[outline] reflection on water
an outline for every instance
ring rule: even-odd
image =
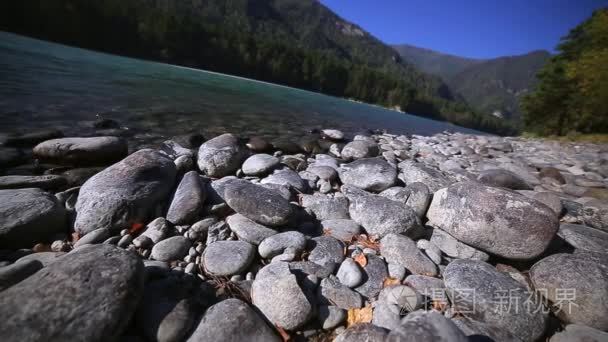
[[[88,51],[0,32],[0,132],[17,132],[40,128],[59,128],[69,135],[92,135],[91,122],[98,116],[117,120],[142,143],[150,143],[175,135],[198,131],[211,136],[228,131],[244,136],[255,134],[268,137],[285,136],[301,136],[312,128],[329,127],[339,128],[350,134],[366,129],[387,129],[394,133],[431,134],[445,130],[475,132],[452,125],[314,93],[223,75]]]

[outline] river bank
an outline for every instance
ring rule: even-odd
[[[53,130],[6,137],[0,150],[0,320],[2,341],[42,340],[231,341],[329,340],[346,341],[422,340],[467,342],[480,335],[499,341],[570,341],[605,340],[608,332],[608,144],[564,143],[532,139],[445,133],[426,136],[368,132],[349,137],[337,130],[317,130],[298,140],[239,137],[226,133],[209,140],[199,134],[181,135],[146,149],[120,137],[65,138],[60,131]],[[117,125],[111,121],[101,121],[98,130],[107,132]]]

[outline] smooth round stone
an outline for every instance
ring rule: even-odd
[[[324,232],[326,234],[342,241],[348,242],[352,241],[353,237],[357,236],[362,233],[362,229],[360,225],[354,221],[349,219],[330,219],[321,221],[321,225]]]
[[[351,258],[346,258],[341,264],[338,270],[336,275],[340,282],[348,287],[353,288],[361,284],[363,280],[363,274],[358,264]]]
[[[254,176],[264,175],[268,173],[279,165],[279,159],[273,156],[266,154],[255,154],[246,159],[241,168],[245,175]]]
[[[277,231],[257,223],[239,214],[235,214],[226,218],[226,222],[239,239],[250,243],[254,245],[258,245],[265,239],[278,233]]]
[[[401,265],[414,274],[422,274],[432,276],[437,275],[437,268],[433,262],[417,248],[416,243],[407,237],[405,236],[394,234],[389,234],[380,240],[380,254],[385,258],[387,262]]]
[[[407,234],[418,229],[421,225],[420,220],[415,212],[410,208],[398,202],[376,195],[356,195],[349,198],[350,201],[349,212],[352,219],[363,227],[369,235],[381,238],[391,233],[400,234]],[[342,186],[343,192],[346,186]]]
[[[275,332],[247,303],[235,298],[231,298],[222,301],[208,308],[192,334],[186,341],[189,342],[208,341],[227,342],[231,341],[276,342],[282,341]]]
[[[337,307],[332,305],[330,306],[325,305],[321,305],[318,309],[318,319],[321,324],[322,328],[328,330],[336,327],[342,324],[346,320],[347,316],[346,310]]]
[[[154,260],[164,261],[168,261],[181,260],[185,256],[186,256],[191,245],[190,241],[186,238],[182,236],[174,236],[161,241],[154,245],[152,249],[151,256]]]
[[[211,139],[204,143],[199,147],[197,164],[202,172],[210,177],[219,178],[232,174],[241,167],[241,163],[245,159],[247,151],[240,145],[237,136],[227,133]]]
[[[390,277],[396,279],[400,281],[404,278],[407,272],[407,269],[401,265],[393,263],[388,263],[388,272]]]
[[[379,150],[378,145],[374,142],[360,140],[356,140],[346,144],[340,153],[341,157],[345,160],[349,161],[354,160],[365,158],[375,157],[379,154]]]
[[[379,158],[365,158],[352,162],[348,164],[342,165],[340,172],[340,178],[343,184],[351,185],[367,191],[376,192],[380,192],[394,185],[397,178],[397,169],[383,159]]]
[[[561,224],[557,234],[569,244],[575,248],[592,252],[603,253],[608,254],[608,233],[594,228],[582,225],[572,224]]]
[[[422,341],[445,342],[466,342],[470,340],[465,335],[454,323],[447,319],[441,314],[435,311],[425,311],[421,310],[409,314],[402,320],[399,326],[388,335],[388,341]]]
[[[206,270],[210,273],[219,276],[228,276],[242,273],[247,269],[255,257],[255,248],[252,244],[242,241],[218,241],[208,245],[203,254],[203,263]]]
[[[138,248],[148,248],[157,243],[163,240],[171,234],[173,230],[169,223],[165,218],[160,217],[155,219],[147,225],[145,230],[137,237],[133,240],[133,244]]]
[[[258,247],[258,252],[262,258],[271,258],[277,255],[282,254],[285,249],[292,248],[298,252],[303,251],[306,247],[307,242],[305,237],[302,233],[294,231],[288,231],[271,236],[263,240]]]
[[[78,137],[70,138],[63,138],[48,140],[41,143],[34,147],[33,152],[34,156],[42,160],[65,164],[76,165],[106,165],[119,160],[127,156],[128,148],[126,140],[116,137],[107,136],[103,137],[92,137],[82,138]]]
[[[323,266],[335,267],[336,265],[341,263],[344,258],[344,244],[340,241],[330,236],[314,237],[310,242],[312,248],[309,253],[308,260]]]
[[[359,293],[340,283],[338,279],[332,275],[327,278],[322,279],[318,291],[318,297],[322,304],[333,305],[343,309],[361,308],[363,305],[363,298]]]
[[[196,171],[190,171],[183,176],[174,194],[166,216],[166,219],[175,225],[185,225],[194,223],[200,218],[202,210],[206,197],[205,187]]]
[[[392,304],[388,304],[382,301],[375,301],[374,304],[372,323],[377,326],[390,330],[396,329],[400,326],[401,320],[401,316],[402,312],[400,308],[396,305]]]
[[[418,163],[410,160],[406,160],[398,164],[400,172],[399,176],[407,185],[418,182],[424,184],[429,188],[431,192],[435,192],[440,189],[445,187],[451,183],[447,177],[439,171],[431,168],[422,163]]]
[[[368,298],[373,298],[378,295],[384,286],[384,280],[388,277],[387,266],[384,260],[372,254],[367,254],[367,263],[363,270],[364,274],[363,283],[355,288],[356,291]]]
[[[335,129],[324,129],[323,131],[322,129],[322,134],[328,138],[334,140],[343,140],[344,138],[344,134],[342,131]]]

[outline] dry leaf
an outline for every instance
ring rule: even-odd
[[[361,253],[354,257],[354,261],[358,263],[361,267],[365,267],[367,264],[367,258],[364,253]]]
[[[133,223],[130,229],[129,228],[129,233],[132,234],[136,233],[141,230],[144,226],[144,224],[140,223]]]
[[[348,312],[347,323],[347,327],[357,324],[362,323],[369,323],[372,321],[372,317],[373,311],[371,305],[358,309],[356,308],[349,309]]]
[[[291,340],[291,338],[288,332],[283,329],[283,328],[277,325],[275,326],[281,337],[283,342],[287,342]]]
[[[383,283],[383,287],[387,287],[393,285],[400,285],[401,283],[401,281],[399,279],[390,277],[388,277],[384,279]]]
[[[365,248],[375,249],[373,250],[379,251],[380,244],[379,243],[374,237],[370,237],[364,234],[362,234],[358,236],[353,238],[354,242],[355,242],[361,245]]]
[[[332,230],[329,228],[327,228],[323,230],[323,235],[326,236],[331,236]]]
[[[72,241],[73,243],[77,242],[80,238],[80,237],[79,233],[75,232],[73,232],[71,236],[72,237]]]
[[[444,312],[447,308],[447,304],[445,301],[437,300],[433,300],[432,303],[432,308],[440,312]]]

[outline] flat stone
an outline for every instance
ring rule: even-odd
[[[225,187],[224,194],[226,203],[236,212],[258,223],[269,226],[279,226],[287,223],[290,216],[293,210],[288,201],[275,191],[249,182],[231,182]]]
[[[330,236],[322,236],[313,238],[310,242],[311,247],[308,260],[323,266],[335,267],[341,263],[344,258],[344,251],[345,245],[339,240]]]
[[[39,188],[45,190],[55,190],[67,185],[67,181],[64,177],[56,175],[28,176],[14,176],[0,176],[0,189],[11,189],[34,188]]]
[[[604,254],[593,254],[584,252],[572,254],[554,254],[543,259],[534,264],[530,270],[530,277],[535,289],[544,289],[544,295],[553,303],[561,303],[558,316],[567,322],[586,325],[601,330],[608,330],[608,257]],[[567,301],[562,300],[567,297]]]
[[[341,264],[338,270],[336,275],[340,282],[348,287],[353,288],[361,284],[363,280],[363,275],[362,271],[357,263],[351,258],[346,258]]]
[[[422,341],[445,342],[467,342],[469,340],[455,324],[436,311],[424,311],[420,310],[409,314],[403,318],[399,327],[391,332],[388,336],[388,341]]]
[[[470,259],[486,261],[489,259],[489,255],[481,251],[467,245],[457,240],[453,237],[440,229],[434,229],[431,238],[430,242],[439,248],[442,252],[451,257],[461,259]]]
[[[390,233],[403,234],[417,230],[421,225],[420,220],[414,211],[408,207],[402,204],[380,196],[371,195],[365,196],[357,196],[352,198],[350,203],[349,210],[351,218],[358,223],[371,235],[380,238]]]
[[[232,134],[227,133],[209,140],[201,145],[198,152],[198,164],[199,168],[202,172],[210,177],[216,178],[220,178],[234,173],[240,168],[242,163],[246,156],[246,149],[240,145],[237,137]]]
[[[541,254],[552,240],[559,226],[557,215],[548,207],[536,201],[514,192],[497,188],[489,187],[473,182],[463,182],[454,184],[437,192],[427,213],[428,225],[442,229],[458,240],[470,246],[486,252],[510,259],[531,259]]]
[[[246,175],[255,176],[263,175],[267,174],[279,165],[280,162],[278,158],[267,154],[255,154],[246,159],[242,166],[243,173]]]
[[[380,254],[385,258],[387,262],[401,265],[414,274],[420,274],[432,276],[437,275],[437,268],[433,262],[417,248],[416,243],[406,236],[395,234],[387,234],[380,242]]]
[[[317,219],[321,221],[326,220],[348,219],[350,218],[348,206],[349,205],[348,200],[344,197],[333,197],[314,194],[316,195],[302,195],[300,199],[302,206],[312,211]]]
[[[287,231],[269,237],[263,240],[258,247],[258,252],[262,258],[271,258],[277,255],[282,254],[285,249],[290,248],[294,249],[297,252],[303,251],[306,247],[307,242],[305,237],[302,233],[295,231]]]
[[[380,292],[383,287],[384,281],[388,277],[387,266],[383,259],[371,254],[367,254],[367,263],[363,270],[363,283],[355,288],[355,290],[365,297],[369,299],[376,297]]]
[[[141,224],[148,221],[155,212],[158,205],[167,198],[173,187],[176,174],[175,164],[171,160],[154,150],[144,149],[136,152],[117,163],[96,174],[84,183],[80,190],[76,207],[77,216],[74,225],[75,231],[82,235],[99,228],[107,228],[113,231],[118,231],[128,228],[137,223]]]
[[[110,245],[103,244],[83,247],[68,254],[19,283],[2,292],[0,299],[0,320],[2,324],[0,331],[0,341],[39,341],[43,340],[70,341],[75,339],[85,341],[96,341],[117,340],[127,326],[140,298],[143,289],[144,271],[143,262],[133,253]]]
[[[206,197],[205,187],[196,171],[190,171],[184,175],[177,188],[174,194],[166,216],[167,220],[176,225],[185,225],[195,223],[200,217]]]
[[[376,192],[380,192],[394,185],[397,178],[397,169],[381,158],[366,158],[357,160],[348,164],[342,165],[340,172],[340,178],[343,184],[351,185],[367,191]]]
[[[203,254],[203,261],[205,269],[211,274],[219,276],[228,276],[243,273],[249,266],[255,257],[256,250],[252,244],[242,241],[218,241],[208,245]]]
[[[37,189],[29,188],[31,189],[0,190],[0,248],[13,249],[32,247],[35,243],[46,241],[56,234],[66,232],[67,228],[67,214],[64,208],[54,196],[50,193]]]
[[[318,296],[320,303],[328,305],[334,305],[342,309],[362,308],[363,304],[363,298],[359,293],[354,291],[347,286],[342,284],[338,279],[331,275],[330,277],[322,279],[318,291]]]
[[[89,137],[83,138],[79,137],[54,139],[45,141],[34,147],[33,152],[35,157],[45,161],[62,164],[71,165],[107,165],[120,160],[128,155],[128,146],[126,140],[117,137],[107,136]]]
[[[559,226],[558,235],[569,244],[575,248],[592,252],[608,254],[608,233],[591,227],[583,226],[585,225],[569,224],[566,223]]]
[[[449,263],[443,273],[445,286],[454,308],[463,313],[466,317],[486,323],[499,329],[505,330],[524,341],[535,341],[544,334],[547,319],[547,315],[541,310],[530,310],[530,306],[535,309],[541,305],[532,294],[525,287],[505,273],[498,272],[493,266],[481,261],[460,259]],[[509,306],[504,305],[506,299]]]
[[[362,233],[362,229],[360,225],[354,221],[349,219],[329,219],[321,221],[321,225],[324,233],[328,235],[336,238],[342,241],[348,242],[352,241],[353,237],[357,236]]]
[[[234,214],[226,218],[226,222],[239,239],[250,243],[257,246],[265,239],[278,233],[276,230],[270,228],[257,223],[240,214]]]
[[[174,236],[161,241],[154,245],[151,252],[151,256],[154,260],[165,261],[169,261],[180,260],[187,254],[189,249],[191,245],[190,241],[186,238],[182,236]]]

